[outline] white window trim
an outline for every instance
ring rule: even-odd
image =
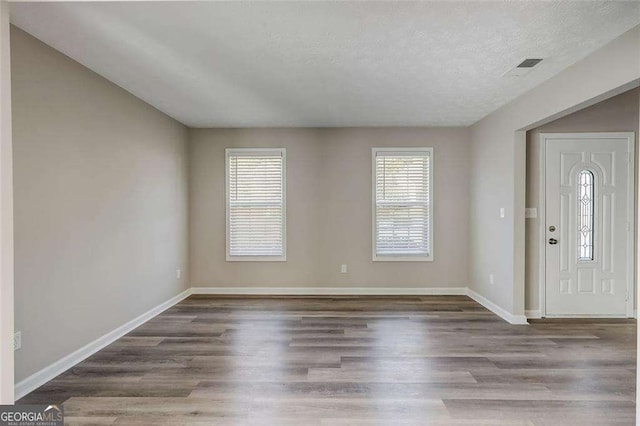
[[[231,262],[239,261],[242,262],[271,262],[286,261],[287,257],[286,206],[287,181],[286,152],[286,148],[225,148],[225,193],[226,215],[226,261]],[[248,255],[234,256],[230,255],[230,229],[229,174],[229,157],[232,155],[243,155],[247,156],[258,155],[263,155],[266,154],[278,154],[282,155],[283,161],[283,221],[282,229],[283,241],[283,254],[276,256],[254,256]]]
[[[434,252],[433,248],[434,234],[433,220],[434,212],[434,182],[433,178],[435,161],[432,147],[403,147],[401,148],[393,147],[376,148],[375,146],[372,150],[371,162],[372,196],[372,260],[375,262],[392,262],[396,261],[407,262],[430,262],[434,260]],[[428,153],[430,158],[429,177],[429,219],[428,223],[429,229],[429,253],[427,256],[419,255],[410,256],[404,255],[377,255],[376,226],[377,221],[376,212],[376,154],[379,152],[405,152]]]

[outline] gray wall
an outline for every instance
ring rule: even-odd
[[[540,133],[617,132],[633,132],[638,133],[639,127],[638,119],[640,107],[640,90],[634,89],[567,116],[531,130],[527,134],[527,194],[526,199],[527,207],[538,207],[540,194],[540,172],[541,168],[540,147]],[[538,219],[527,219],[526,232],[526,310],[536,310],[540,309],[539,298],[539,269],[540,265],[539,252],[540,246],[539,229],[543,212],[538,211]]]
[[[457,287],[468,285],[468,229],[469,159],[468,130],[457,128],[350,128],[346,129],[210,129],[192,130],[189,150],[190,168],[190,275],[192,286],[359,287]],[[371,147],[434,146],[434,186],[435,190],[434,239],[434,262],[372,262],[372,228]],[[285,147],[287,151],[287,262],[225,262],[225,176],[224,149],[228,147]],[[340,274],[340,264],[348,264],[348,274]]]
[[[187,286],[188,278],[185,273],[180,281],[176,279],[176,267],[186,272],[187,250],[186,128],[108,81],[14,27],[11,32],[15,214],[15,329],[22,332],[22,349],[15,352],[17,382],[183,291]]]

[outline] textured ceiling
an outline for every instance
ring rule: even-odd
[[[13,3],[11,22],[183,123],[193,127],[324,126],[465,126],[473,123],[640,23],[640,3],[636,2],[529,2],[147,2],[105,3]],[[529,74],[518,78],[501,75],[527,57],[546,59]]]

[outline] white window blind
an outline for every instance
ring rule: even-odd
[[[374,172],[374,260],[432,260],[432,254],[432,148],[391,149],[373,148]]]
[[[258,150],[254,149],[226,149],[227,173],[227,260],[285,260],[286,253],[285,232],[285,149]]]

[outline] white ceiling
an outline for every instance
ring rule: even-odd
[[[223,2],[12,3],[11,22],[180,121],[192,127],[321,126],[468,126],[640,23],[640,2],[530,2]],[[501,76],[526,57],[545,58],[528,76],[518,78]]]

